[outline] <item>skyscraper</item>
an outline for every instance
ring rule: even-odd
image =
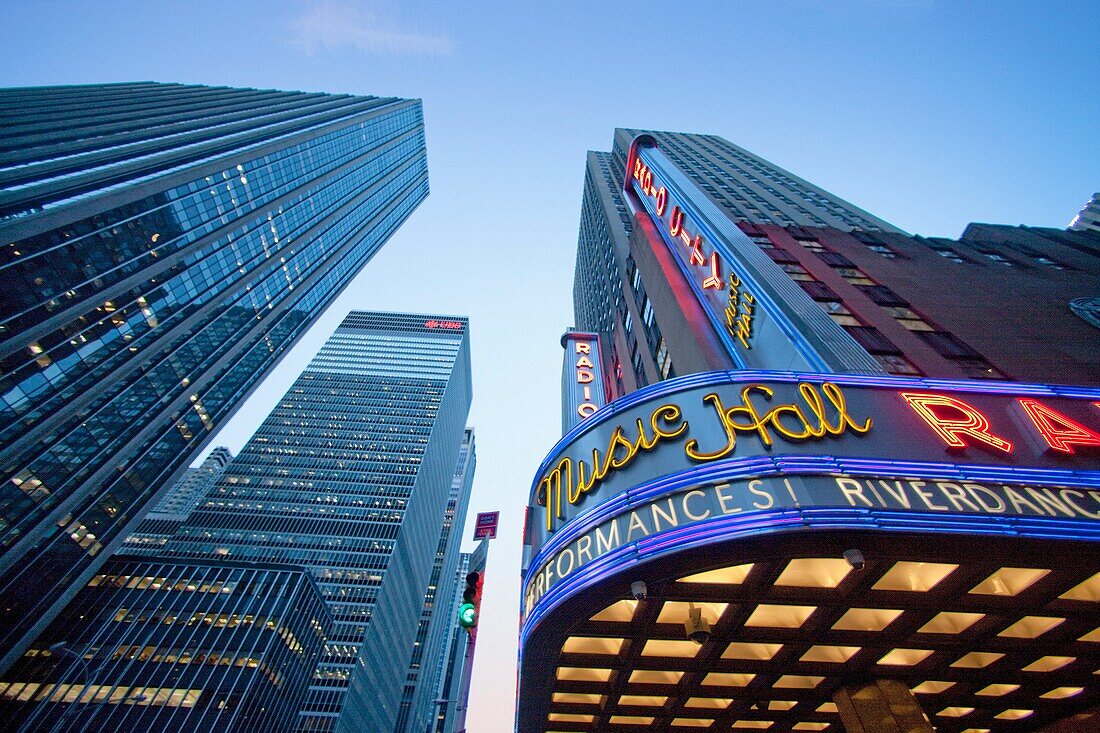
[[[708,160],[687,154],[659,133],[629,139],[616,207],[585,208],[577,266],[577,330],[566,333],[562,401],[565,433],[544,458],[532,481],[525,530],[517,729],[530,732],[628,730],[937,731],[1092,730],[1097,727],[1100,571],[1100,307],[1094,294],[1100,270],[1100,238],[1092,232],[971,224],[958,240],[916,237],[883,229],[746,221],[715,200]]]
[[[760,177],[772,168],[718,137],[616,130],[614,154],[589,153],[576,264],[574,307],[577,327],[599,333],[610,395],[621,395],[672,376],[725,368],[804,368],[958,378],[1044,380],[1055,362],[1063,383],[1092,384],[1100,377],[1097,349],[1093,282],[1100,264],[1100,241],[1094,232],[971,224],[959,240],[909,235],[831,196],[825,209],[839,216],[766,217],[736,206],[728,191],[742,172],[735,164]],[[660,188],[670,210],[694,222],[691,237],[699,236],[699,247],[663,226],[651,225]],[[619,176],[630,150],[654,183]],[[780,170],[773,185],[788,181],[787,197],[820,195]],[[768,337],[769,321],[777,321],[782,336]],[[1005,313],[1014,313],[1012,333],[1004,333]],[[728,279],[732,276],[748,284],[731,290]],[[714,157],[723,150],[731,157],[720,166]]]
[[[615,322],[641,324],[644,315],[622,292],[623,284],[629,282],[630,238],[634,229],[633,215],[624,197],[624,173],[632,141],[642,133],[653,140],[704,200],[731,221],[765,224],[835,227],[840,230],[862,229],[902,233],[898,228],[718,136],[616,128],[611,153],[588,151],[574,284],[575,326],[582,330],[600,333],[612,333]],[[647,384],[659,378],[657,370],[647,369],[642,358],[634,355],[638,340],[628,334],[626,341],[605,344],[621,358],[627,386]]]
[[[223,561],[175,562],[156,558],[112,557],[0,680],[0,711],[11,730],[32,731],[151,730],[181,732],[213,730],[246,733],[254,731],[285,731],[304,703],[331,626],[331,615],[310,575],[293,566]]]
[[[1069,228],[1075,230],[1086,230],[1100,231],[1100,193],[1094,193],[1090,199],[1074,217],[1069,224]]]
[[[5,285],[0,321],[0,544],[0,669],[5,669],[104,561],[105,549],[127,532],[152,493],[171,480],[428,193],[422,110],[417,100],[145,83],[0,90],[0,110],[7,124],[0,136],[0,275]]]
[[[165,543],[211,489],[233,458],[231,451],[224,447],[216,447],[206,458],[200,466],[188,468],[180,478],[157,499],[151,510],[147,513],[133,532],[126,536],[122,550],[128,554],[156,555],[162,550]]]
[[[438,711],[437,701],[447,699],[441,690],[446,672],[445,666],[452,640],[459,635],[465,636],[458,624],[457,610],[458,604],[452,601],[459,589],[455,568],[461,565],[460,549],[476,463],[474,431],[468,427],[464,434],[445,512],[431,575],[423,601],[423,608],[407,676],[395,733],[421,733],[427,729]]]
[[[471,397],[468,328],[466,318],[361,312],[348,315],[195,510],[165,545],[162,557],[291,564],[303,567],[316,581],[333,617],[332,631],[298,723],[299,730],[394,731],[404,697],[417,720],[434,699],[435,656],[451,616],[448,591],[458,559],[459,532],[448,531],[448,520],[461,528],[473,466],[472,434],[463,432]],[[445,613],[424,613],[435,592],[443,592]],[[408,679],[412,664],[419,665],[417,680]]]

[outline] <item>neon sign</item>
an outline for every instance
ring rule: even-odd
[[[579,422],[588,418],[607,402],[604,383],[598,335],[593,333],[583,333],[569,330],[562,338],[562,344],[565,350],[563,366],[562,396],[563,402],[563,418],[562,431],[566,432]]]
[[[755,298],[743,285],[740,279],[735,275],[731,274],[729,284],[730,288],[728,304],[725,310],[726,327],[730,334],[737,338],[746,350],[751,348],[750,340],[753,334],[753,327],[756,305]]]
[[[1068,417],[1053,410],[1037,400],[1029,398],[1021,398],[1017,401],[1024,409],[1043,438],[1052,449],[1064,453],[1071,454],[1075,452],[1073,446],[1092,447],[1100,447],[1100,435]],[[1094,406],[1100,408],[1100,402],[1093,402]]]
[[[1037,477],[1049,473],[1051,483],[1074,484],[1074,471],[1092,471],[1100,488],[1100,391],[1066,387],[1071,396],[1047,386],[914,379],[895,377],[740,371],[699,374],[665,381],[616,400],[614,411],[604,411],[572,429],[543,464],[532,487],[531,506],[543,517],[538,533],[547,538],[582,512],[594,511],[650,479],[688,475],[698,466],[722,464],[716,471],[738,471],[751,475],[809,471],[810,465],[881,474],[951,476],[959,464],[967,477],[996,475],[1000,481],[1043,482]]]
[[[959,399],[943,395],[902,392],[901,396],[917,413],[948,445],[955,448],[966,448],[969,444],[963,437],[968,437],[986,445],[1005,452],[1012,452],[1012,443],[990,432],[990,424],[988,418],[977,409]],[[941,409],[946,407],[950,412],[946,415]],[[938,413],[935,408],[941,408]]]
[[[722,290],[724,286],[722,274],[723,267],[717,251],[703,252],[704,238],[698,234],[694,236],[688,233],[684,223],[684,213],[678,205],[674,205],[669,217],[668,230],[671,237],[682,242],[688,252],[687,258],[690,265],[705,268],[699,279],[703,290]],[[658,217],[663,216],[668,200],[669,193],[664,186],[654,187],[652,170],[636,156],[634,163],[633,178],[638,181],[642,192],[654,199],[654,204]]]
[[[590,358],[592,342],[584,341],[574,341],[575,352],[578,356],[575,366],[576,382],[583,388],[583,400],[576,409],[577,414],[583,419],[587,418],[598,409],[598,405],[592,401],[591,384],[594,380],[594,371],[595,365]]]
[[[463,324],[458,321],[432,319],[425,322],[424,327],[431,329],[437,329],[460,330],[463,328]]]
[[[868,433],[872,426],[872,419],[856,420],[849,412],[843,391],[833,383],[825,382],[819,387],[809,383],[799,383],[798,391],[803,403],[779,404],[763,412],[754,401],[754,393],[769,400],[776,392],[764,384],[748,384],[740,390],[740,403],[727,408],[716,391],[702,396],[702,402],[714,409],[724,434],[724,444],[710,452],[702,451],[699,438],[691,437],[683,446],[683,453],[694,462],[707,462],[723,459],[735,451],[738,431],[754,436],[768,450],[774,445],[773,433],[792,442],[844,435],[849,429],[858,434]],[[612,472],[626,469],[640,453],[652,451],[660,443],[687,435],[689,427],[680,407],[674,404],[662,404],[652,411],[647,421],[637,418],[633,427],[625,431],[622,425],[614,427],[602,456],[598,449],[592,449],[591,461],[565,457],[538,482],[537,504],[544,506],[547,531],[552,531],[554,520],[563,517],[562,495],[569,504],[576,505]],[[646,433],[646,422],[651,434]]]

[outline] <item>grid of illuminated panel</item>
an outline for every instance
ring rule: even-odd
[[[1084,713],[1100,696],[1100,614],[1100,574],[1095,564],[1070,569],[1044,555],[1029,567],[1010,567],[988,562],[956,563],[884,560],[856,573],[843,558],[810,557],[728,566],[668,580],[642,601],[619,599],[571,630],[563,643],[550,694],[546,731],[710,729],[714,730],[843,731],[832,694],[852,681],[891,677],[907,683],[938,731],[968,732],[1034,729],[1038,724]],[[686,639],[684,624],[694,607],[711,626],[711,637],[701,645]]]

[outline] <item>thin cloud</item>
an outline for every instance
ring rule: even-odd
[[[292,21],[293,43],[311,55],[321,51],[351,50],[369,54],[388,55],[418,55],[439,56],[448,55],[454,51],[454,43],[449,37],[403,29],[376,4],[360,4],[327,0],[313,3]]]

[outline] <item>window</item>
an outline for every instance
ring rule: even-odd
[[[920,337],[942,356],[952,359],[977,358],[982,358],[980,354],[950,333],[939,331],[917,332]]]
[[[900,307],[908,305],[907,301],[886,286],[880,285],[865,285],[859,284],[859,289],[867,295],[872,301],[881,306],[894,307]]]
[[[826,285],[817,281],[803,281],[798,283],[808,295],[817,301],[839,301],[839,296]]]
[[[875,354],[874,357],[883,367],[888,373],[902,375],[914,375],[918,376],[922,373],[912,363],[902,356],[894,354]]]
[[[1044,256],[1033,254],[1033,257],[1037,263],[1046,266],[1059,270],[1065,270],[1067,267]]]
[[[1012,262],[1000,254],[994,252],[982,251],[982,253],[986,258],[1009,267],[1014,266]]]
[[[896,319],[899,324],[912,331],[936,331],[935,327],[926,321],[908,307],[888,306],[883,309]]]
[[[828,251],[821,251],[818,256],[824,262],[830,266],[836,268],[843,267],[847,268],[854,267],[854,263],[842,254]]]
[[[874,327],[866,326],[848,326],[845,330],[865,349],[872,354],[899,354],[903,353],[893,343]]]
[[[782,264],[781,267],[789,276],[793,281],[813,281],[816,279],[806,271],[806,269],[800,265],[796,264]]]
[[[977,358],[962,358],[953,360],[963,371],[966,376],[973,379],[1006,379],[1005,375],[998,370],[984,358],[979,357]]]
[[[935,252],[941,256],[954,262],[962,264],[966,262],[959,254],[952,250],[948,249],[934,249]]]
[[[671,359],[663,335],[659,340],[655,356],[659,372],[660,372],[663,380],[669,378],[672,368]]]
[[[798,260],[793,256],[787,252],[773,247],[765,250],[765,253],[774,261],[781,264],[788,263],[797,263]]]
[[[861,326],[863,325],[840,301],[826,301],[818,303],[827,314],[837,323],[842,326]]]
[[[854,285],[868,285],[873,286],[877,284],[874,280],[870,279],[863,271],[855,267],[836,267],[836,272],[847,281]]]
[[[897,258],[897,254],[885,245],[873,244],[868,245],[868,249],[877,253],[886,258],[891,259]]]

